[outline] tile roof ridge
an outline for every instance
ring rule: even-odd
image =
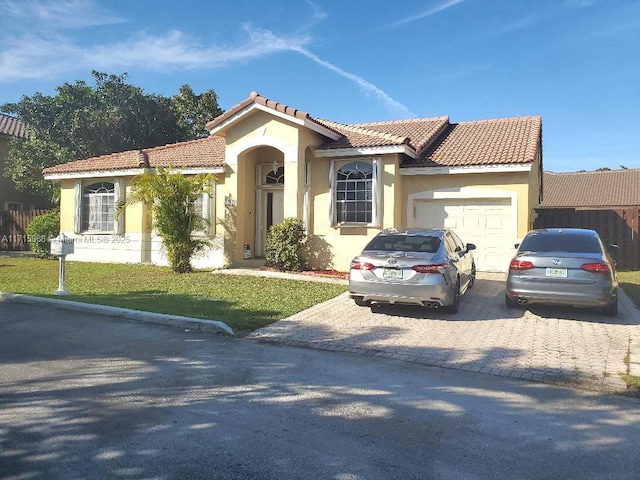
[[[304,119],[311,119],[310,115],[306,112],[289,106],[285,104],[275,101],[261,95],[257,91],[252,91],[249,96],[249,99],[256,103],[267,107],[275,110],[279,112],[288,114],[297,118]]]
[[[302,120],[312,119],[310,115],[303,111],[269,99],[261,95],[255,91],[251,91],[248,97],[233,106],[206,124],[206,129],[211,130],[242,111],[246,108],[252,105],[260,105]]]
[[[458,122],[454,124],[461,125],[477,124],[488,123],[497,123],[517,121],[533,120],[541,122],[542,117],[538,115],[528,115],[530,116],[525,116],[503,117],[490,119],[474,120]]]
[[[444,116],[428,117],[423,117],[415,118],[400,120],[380,121],[376,122],[368,122],[353,124],[351,125],[361,127],[379,125],[390,125],[406,123],[419,123],[427,121],[445,121],[449,122],[449,115],[442,115]]]
[[[381,138],[388,140],[396,141],[400,144],[410,144],[410,138],[406,136],[400,136],[375,130],[362,127],[356,124],[351,125],[322,119],[317,119],[318,121],[329,124],[330,129],[332,125],[333,128],[338,127],[341,129],[356,133],[364,134]]]

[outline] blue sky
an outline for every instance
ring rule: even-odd
[[[216,90],[221,108],[227,109],[255,92],[318,117],[344,123],[355,123],[448,115],[453,122],[531,115],[543,116],[544,170],[557,172],[621,167],[640,168],[640,0],[434,0],[395,2],[387,0],[350,1],[318,0],[229,1],[109,0],[0,0],[0,104],[39,92],[52,96],[61,83],[90,79],[91,69],[115,74],[128,73],[128,81],[150,93],[174,95],[185,82],[197,92]]]

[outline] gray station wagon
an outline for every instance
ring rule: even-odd
[[[476,274],[475,263],[471,251],[477,248],[472,244],[464,244],[451,229],[420,229],[398,230],[383,230],[372,239],[359,256],[353,259],[350,266],[349,281],[350,296],[358,305],[365,306],[372,303],[411,304],[434,308],[443,308],[455,314],[459,308],[460,296],[474,285]]]

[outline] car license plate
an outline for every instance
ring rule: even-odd
[[[546,268],[546,277],[563,278],[567,278],[567,269],[565,268]]]
[[[385,268],[383,271],[383,278],[388,279],[402,279],[403,277],[402,270],[400,269],[389,269]]]

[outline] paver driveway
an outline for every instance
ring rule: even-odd
[[[345,294],[255,332],[249,337],[261,341],[323,349],[371,354],[434,366],[466,370],[601,391],[621,391],[627,386],[621,377],[628,371],[625,361],[631,339],[638,337],[640,331],[638,311],[623,293],[618,317],[605,317],[598,310],[555,307],[533,307],[529,310],[510,310],[504,304],[504,274],[479,274],[477,284],[463,297],[459,313],[451,315],[440,311],[406,306],[391,306],[357,307]]]

